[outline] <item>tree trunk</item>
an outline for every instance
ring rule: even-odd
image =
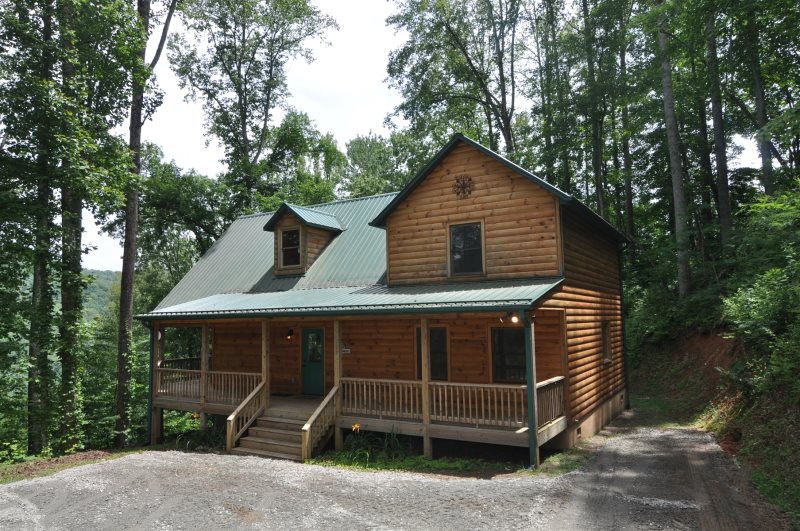
[[[48,354],[51,346],[52,300],[50,289],[50,263],[52,216],[51,208],[52,192],[51,183],[53,166],[51,162],[52,141],[50,129],[43,113],[36,133],[37,151],[37,193],[35,203],[34,247],[33,258],[33,275],[31,293],[30,331],[28,349],[29,362],[28,369],[28,417],[27,421],[28,435],[27,454],[38,455],[49,446],[50,418],[50,402],[49,389],[51,381],[51,372]],[[53,26],[53,2],[45,2],[43,6],[42,25],[42,54],[39,74],[43,82],[52,82],[54,62],[52,54]],[[41,102],[42,107],[46,107],[50,102]]]
[[[716,41],[715,14],[713,9],[708,15],[705,28],[707,44],[707,61],[709,80],[709,89],[711,102],[714,142],[714,146],[716,173],[716,183],[718,203],[718,213],[720,225],[720,236],[723,246],[729,242],[732,229],[732,217],[728,177],[727,154],[727,146],[722,109],[721,85],[718,64]]]
[[[624,178],[625,200],[625,215],[627,236],[633,240],[635,237],[635,223],[633,209],[632,174],[632,157],[630,145],[629,116],[627,102],[623,99],[621,111],[622,141],[623,171]],[[627,85],[627,66],[626,55],[627,47],[623,36],[623,42],[620,48],[619,56],[620,66],[620,79],[623,86]]]
[[[759,47],[760,39],[760,32],[754,9],[749,6],[746,12],[744,44],[747,50],[747,58],[752,76],[755,105],[755,111],[756,125],[760,132],[768,123],[763,77],[761,67]],[[774,181],[772,163],[772,144],[768,137],[758,140],[760,156],[762,164],[762,184],[767,195],[772,195],[774,191]]]
[[[82,199],[76,181],[80,178],[72,175],[70,160],[66,159],[62,161],[61,210],[62,225],[61,238],[61,317],[59,321],[59,336],[58,355],[61,366],[59,437],[59,452],[67,452],[76,448],[80,440],[80,423],[79,419],[80,401],[77,355],[79,347],[79,331],[82,318],[83,287],[81,262],[82,226]],[[72,86],[75,70],[71,62],[70,52],[73,47],[70,30],[74,27],[73,14],[69,2],[60,3],[61,45],[66,57],[62,60],[62,84],[65,92],[74,102],[75,96]]]
[[[683,178],[683,171],[680,150],[680,143],[672,83],[671,64],[669,57],[669,37],[667,31],[666,16],[662,15],[658,32],[658,44],[660,52],[663,94],[663,102],[668,152],[669,156],[672,188],[675,232],[677,252],[677,272],[678,288],[680,297],[685,297],[689,292],[690,273],[689,268],[689,239],[687,221],[687,211]]]
[[[130,364],[134,305],[133,294],[137,253],[137,246],[139,199],[138,179],[141,174],[141,135],[143,124],[144,96],[146,85],[143,80],[134,84],[133,88],[129,129],[129,147],[132,153],[132,175],[126,191],[125,222],[120,297],[119,327],[117,361],[117,380],[115,402],[115,408],[117,416],[115,443],[118,448],[125,445],[130,422],[128,412],[131,372]],[[177,0],[171,0],[169,4],[157,49],[149,65],[151,71],[156,67],[166,42],[172,18],[177,4]],[[137,0],[137,11],[145,36],[149,36],[151,9],[151,0]],[[143,65],[147,65],[146,60],[146,42],[138,51],[138,55]]]
[[[587,64],[589,103],[590,107],[589,116],[591,123],[592,165],[597,204],[597,212],[602,217],[606,217],[606,213],[604,193],[604,181],[602,173],[602,119],[598,107],[598,100],[594,51],[595,43],[593,25],[591,24],[588,0],[582,0],[582,8],[584,20],[584,42]]]
[[[125,223],[121,280],[117,364],[117,379],[115,399],[115,408],[117,416],[116,426],[115,445],[120,448],[126,444],[130,421],[128,410],[130,398],[130,388],[131,370],[130,363],[132,340],[133,314],[133,294],[137,248],[139,198],[138,177],[141,173],[141,134],[143,123],[143,109],[145,82],[140,80],[134,84],[133,89],[129,129],[129,145],[133,159],[132,176],[126,189]],[[137,7],[139,18],[145,33],[149,35],[150,13],[150,0],[138,0]],[[141,61],[145,65],[146,53],[146,43],[137,51]]]

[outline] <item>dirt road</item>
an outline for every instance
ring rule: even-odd
[[[608,430],[611,435],[583,469],[557,478],[512,474],[487,480],[386,472],[372,473],[326,468],[257,458],[166,452],[149,452],[67,470],[49,477],[0,486],[0,529],[220,529],[224,528],[473,529],[788,529],[786,518],[756,495],[737,467],[706,434],[681,430],[666,430],[637,426],[635,415],[628,413]]]

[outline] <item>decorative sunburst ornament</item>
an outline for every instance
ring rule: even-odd
[[[467,175],[457,175],[452,189],[459,199],[464,199],[468,198],[473,190],[473,181],[471,177]]]

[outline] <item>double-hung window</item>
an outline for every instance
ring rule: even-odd
[[[493,379],[495,383],[526,383],[525,347],[525,336],[523,328],[491,328]]]
[[[281,262],[280,264],[282,268],[298,267],[301,263],[300,258],[300,232],[299,228],[294,228],[292,229],[285,229],[281,231],[281,251],[280,256]]]
[[[483,256],[483,238],[482,223],[477,222],[449,225],[449,244],[450,276],[457,276],[482,275],[484,271]]]

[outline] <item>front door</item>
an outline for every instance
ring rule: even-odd
[[[308,395],[323,395],[324,389],[324,329],[303,329],[303,336],[302,362],[303,372],[303,394]]]

